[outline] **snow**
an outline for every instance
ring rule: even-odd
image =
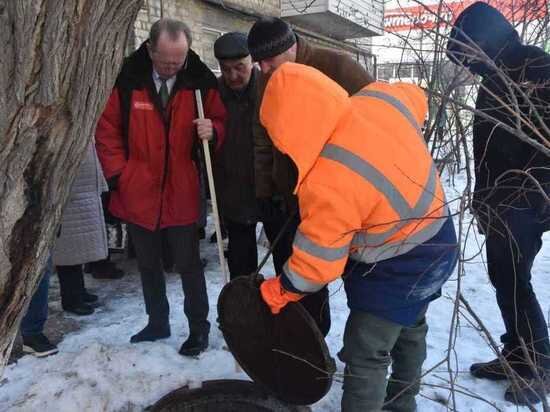
[[[0,411],[139,411],[152,404],[166,393],[185,385],[200,386],[201,381],[215,379],[247,379],[245,373],[237,372],[231,354],[225,350],[223,338],[216,326],[216,300],[224,283],[218,266],[216,246],[206,242],[201,245],[203,254],[209,261],[206,271],[210,301],[211,342],[209,350],[197,359],[184,358],[177,353],[188,332],[183,312],[183,295],[177,274],[167,274],[167,287],[171,308],[172,337],[153,343],[129,344],[129,337],[143,327],[146,322],[140,281],[135,262],[125,262],[123,267],[130,273],[120,281],[98,281],[87,277],[88,288],[99,294],[103,304],[94,315],[75,319],[82,325],[78,331],[67,334],[59,345],[59,354],[43,359],[25,356],[15,363],[8,366],[0,382]],[[502,400],[506,384],[473,379],[468,372],[469,363],[493,358],[492,352],[479,333],[461,317],[451,364],[456,373],[455,388],[471,396],[456,393],[457,411],[522,411],[528,408],[519,408]],[[465,296],[497,341],[503,327],[495,300],[493,290],[487,278],[483,256],[478,254],[484,238],[471,233],[465,246],[466,256],[473,258],[466,266],[461,288]],[[428,337],[428,356],[423,369],[429,371],[444,359],[449,343],[449,332],[457,283],[454,275],[444,288],[444,296],[431,305],[428,314],[430,329]],[[430,412],[450,410],[443,404],[449,401],[449,375],[447,365],[443,363],[424,378],[421,394],[418,398],[419,412]],[[345,295],[341,282],[331,284],[332,329],[326,340],[334,358],[341,346],[344,327],[348,312]],[[545,236],[545,244],[535,263],[533,281],[536,292],[545,312],[549,311],[550,293],[547,275],[542,272],[550,266],[550,236]],[[313,411],[338,411],[342,390],[338,375],[329,394],[312,407]],[[271,260],[263,272],[267,275],[274,275]],[[343,364],[337,360],[338,374],[343,374]],[[449,199],[456,197],[449,193]]]

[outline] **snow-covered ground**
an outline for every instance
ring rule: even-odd
[[[223,283],[218,264],[215,246],[205,242],[202,246],[203,254],[209,261],[206,271],[211,308],[210,317],[212,328],[210,349],[196,360],[179,356],[178,350],[188,332],[182,309],[183,297],[178,276],[174,274],[167,275],[171,315],[172,337],[158,342],[133,345],[129,343],[130,336],[146,324],[139,276],[133,262],[124,264],[129,275],[119,281],[98,281],[87,278],[89,289],[99,294],[103,304],[94,315],[76,319],[82,325],[78,331],[67,334],[59,345],[59,355],[43,359],[26,356],[7,367],[0,383],[0,411],[139,411],[153,403],[165,394],[184,385],[198,385],[204,380],[231,378],[247,379],[246,375],[236,372],[231,354],[223,349],[224,343],[222,335],[216,327],[216,302]],[[493,354],[477,331],[462,319],[452,359],[452,367],[457,373],[455,384],[458,411],[525,410],[503,401],[505,383],[495,383],[473,379],[467,371],[471,362],[492,359]],[[503,328],[492,289],[486,274],[483,256],[479,254],[466,265],[466,275],[462,280],[462,292],[497,340]],[[457,282],[455,276],[446,285],[443,297],[431,305],[429,312],[428,358],[424,365],[425,370],[430,370],[444,358],[449,344],[449,331]],[[427,375],[418,402],[420,412],[443,411],[450,410],[445,404],[449,401],[449,373],[446,365],[441,365]],[[340,281],[331,285],[332,328],[327,340],[334,358],[340,348],[345,322],[348,312],[345,295]],[[544,249],[537,258],[534,269],[534,285],[545,313],[549,312],[550,298],[548,271],[550,264],[550,236],[546,236]],[[314,406],[312,411],[338,411],[342,391],[340,383],[335,381],[329,394]],[[468,257],[476,255],[483,239],[470,236],[466,248]],[[264,271],[266,275],[273,275],[273,267],[270,262]],[[342,373],[343,365],[337,360],[338,373]]]

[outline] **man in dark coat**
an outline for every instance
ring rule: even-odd
[[[224,137],[225,110],[217,89],[217,81],[214,75],[191,49],[191,31],[183,22],[164,18],[152,25],[150,39],[126,60],[97,128],[96,137],[97,150],[106,176],[113,190],[109,206],[112,214],[128,223],[128,231],[134,245],[142,282],[146,310],[149,317],[147,326],[131,338],[132,343],[157,340],[170,336],[169,309],[162,263],[163,248],[170,247],[176,270],[180,274],[185,297],[184,310],[189,323],[189,337],[181,346],[180,355],[194,356],[207,349],[210,324],[207,319],[209,306],[203,269],[200,259],[198,235],[196,225],[199,218],[199,182],[196,162],[193,158],[199,139],[211,141],[220,146]],[[194,90],[200,90],[204,101],[205,119],[198,119]]]
[[[478,2],[464,10],[457,19],[449,40],[447,54],[456,63],[464,66],[483,79],[477,96],[473,133],[476,182],[472,206],[482,231],[486,236],[486,247],[489,277],[496,290],[496,295],[506,331],[501,338],[503,344],[502,355],[526,383],[519,387],[512,385],[504,394],[507,400],[521,404],[540,401],[550,386],[550,347],[547,324],[531,283],[531,270],[534,260],[542,245],[541,235],[548,229],[549,206],[545,193],[550,193],[550,159],[525,139],[541,142],[550,138],[550,56],[538,47],[522,45],[519,36],[513,27],[499,11],[485,3]],[[507,379],[506,370],[499,359],[488,362],[473,364],[470,371],[476,377],[496,380]],[[530,356],[537,370],[536,374],[528,364],[521,347],[524,341]]]
[[[345,53],[315,46],[296,34],[286,22],[278,18],[262,18],[255,23],[249,32],[248,44],[252,59],[259,64],[263,76],[258,97],[260,102],[265,78],[284,62],[295,62],[316,68],[336,82],[350,94],[354,94],[374,80],[370,74],[357,62]],[[282,254],[279,259],[286,262],[292,254],[292,245],[300,219],[297,200],[293,192],[297,182],[297,169],[288,156],[284,155],[274,147],[267,133],[259,121],[258,111],[254,121],[255,181],[259,207],[262,215],[281,222],[280,232],[286,224],[286,228],[280,239]],[[324,335],[328,333],[330,326],[329,290],[325,287],[319,291],[300,301],[314,317]]]
[[[256,109],[259,71],[253,64],[247,45],[247,37],[245,33],[231,32],[219,37],[214,44],[214,53],[219,62],[222,74],[218,80],[220,93],[227,111],[226,128],[226,138],[216,157],[215,166],[216,188],[219,198],[220,209],[228,236],[228,263],[231,279],[240,276],[252,274],[257,269],[258,261],[256,234],[257,221],[262,221],[268,239],[273,242],[282,223],[278,219],[261,219],[256,199],[254,171],[254,148],[252,125]],[[275,245],[274,262],[276,270],[281,270],[284,263],[281,259],[281,243]]]

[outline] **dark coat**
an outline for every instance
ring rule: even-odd
[[[255,160],[256,192],[257,198],[268,198],[278,194],[286,198],[287,203],[295,203],[290,200],[296,183],[297,172],[295,167],[290,159],[275,149],[265,130],[259,121],[259,106],[258,108],[254,130]],[[350,95],[354,94],[370,83],[374,81],[373,77],[358,63],[351,58],[348,54],[324,48],[313,46],[297,35],[297,50],[296,63],[302,64],[316,68],[332,79],[347,91]],[[264,89],[260,86],[260,93]]]
[[[258,219],[258,213],[255,194],[254,171],[254,146],[252,130],[252,124],[254,116],[257,96],[257,83],[259,79],[259,70],[254,67],[249,84],[245,90],[239,93],[232,90],[224,84],[223,77],[219,77],[219,88],[222,99],[227,111],[227,116],[225,125],[226,137],[223,145],[216,155],[215,166],[216,190],[218,194],[221,212],[224,217],[235,222],[246,224],[256,223]]]
[[[550,140],[550,56],[538,47],[522,45],[517,32],[499,11],[484,3],[476,3],[464,11],[457,19],[451,34],[447,53],[454,62],[465,66],[473,73],[483,76],[476,103],[476,109],[492,118],[488,119],[476,112],[473,130],[475,170],[476,180],[473,207],[484,223],[486,213],[499,212],[510,206],[534,208],[542,213],[545,206],[542,196],[537,193],[531,180],[516,173],[506,173],[512,170],[528,170],[549,193],[550,189],[550,171],[539,169],[550,166],[550,159],[534,147],[497,124],[504,124],[516,129],[518,117],[513,115],[506,106],[521,114],[546,139]],[[464,60],[463,55],[472,54],[471,49],[465,54],[460,47],[460,43],[470,44],[471,40],[485,53],[506,76],[501,76],[482,59],[469,58]],[[534,131],[524,125],[521,129],[530,137],[541,142]],[[542,124],[536,116],[535,111],[541,116]]]
[[[218,144],[222,143],[224,136],[225,110],[217,88],[217,81],[214,75],[191,49],[188,55],[187,62],[178,73],[167,106],[164,110],[152,78],[152,63],[144,44],[126,59],[96,130],[96,147],[107,180],[119,182],[111,193],[109,209],[113,215],[124,221],[141,226],[149,230],[194,224],[199,216],[199,183],[197,165],[193,159],[198,141],[193,120],[198,117],[195,100],[194,89],[200,89],[203,93],[205,117],[212,120]]]

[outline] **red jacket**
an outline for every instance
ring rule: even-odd
[[[197,152],[198,137],[192,121],[197,118],[194,89],[202,89],[205,117],[213,121],[218,148],[223,141],[225,110],[217,89],[216,78],[191,50],[186,64],[178,74],[164,116],[152,77],[152,64],[144,45],[126,60],[113,91],[98,124],[96,132],[96,147],[107,180],[117,180],[116,188],[111,194],[109,208],[112,214],[126,222],[135,224],[150,230],[195,223],[199,216],[199,184],[197,163],[194,159]]]

